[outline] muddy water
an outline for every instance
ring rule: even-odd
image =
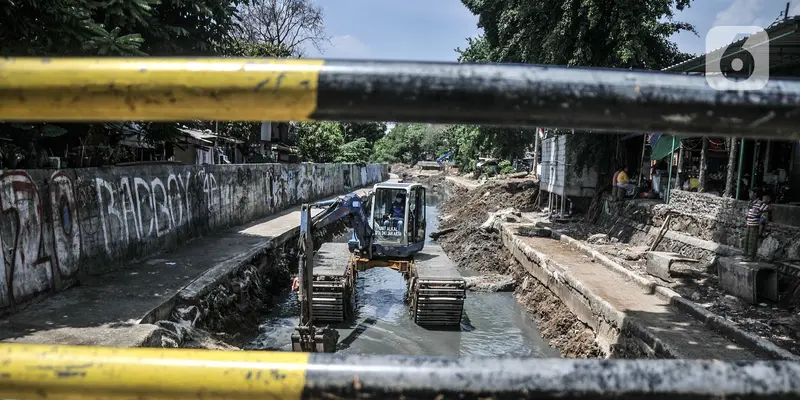
[[[406,285],[402,275],[395,271],[385,268],[376,268],[359,274],[357,285],[357,317],[349,323],[336,327],[340,335],[338,352],[352,354],[391,354],[461,356],[467,355],[488,356],[558,357],[558,351],[551,348],[541,336],[531,315],[519,305],[511,293],[468,293],[465,305],[465,312],[460,329],[446,330],[434,330],[423,328],[413,323],[404,300]],[[290,350],[291,335],[298,321],[299,309],[296,297],[287,291],[270,314],[266,315],[260,327],[260,334],[244,348],[250,349],[275,350]],[[438,220],[438,200],[429,194],[427,212],[428,232],[435,231]],[[471,271],[462,271],[462,275],[472,275]],[[346,242],[347,237],[338,239]]]

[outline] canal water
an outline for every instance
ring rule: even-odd
[[[401,274],[388,268],[375,268],[359,274],[356,295],[356,317],[353,321],[336,327],[340,335],[337,352],[347,354],[388,354],[450,356],[491,356],[558,357],[560,353],[550,347],[542,337],[531,314],[519,305],[511,293],[482,293],[468,292],[462,322],[460,329],[444,330],[434,330],[421,327],[414,323],[404,301],[406,284]],[[244,349],[277,350],[291,351],[291,336],[299,319],[299,309],[295,294],[288,290],[280,296],[275,307],[264,319],[260,326],[259,335],[247,345]],[[436,230],[438,223],[438,199],[429,192],[427,209],[428,233]],[[473,271],[461,271],[464,276],[473,275]],[[346,242],[347,236],[339,239]]]

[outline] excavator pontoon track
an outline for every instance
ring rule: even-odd
[[[466,286],[463,279],[413,279],[408,288],[411,295],[410,307],[415,323],[422,326],[458,326],[461,322],[466,294]]]
[[[415,323],[421,326],[432,326],[443,327],[460,325],[466,296],[466,284],[453,263],[437,243],[428,243],[424,250],[416,255],[414,266],[409,276],[408,291],[409,307]]]
[[[355,298],[355,281],[358,273],[352,266],[351,259],[347,244],[341,243],[324,243],[320,248],[314,258],[314,270],[312,282],[312,310],[316,321],[330,323],[339,323],[344,321],[352,315]]]

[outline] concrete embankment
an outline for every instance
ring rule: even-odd
[[[322,175],[318,184],[312,184],[310,192],[289,194],[289,187],[306,187],[290,180],[275,188],[264,183],[273,181],[266,174],[257,179],[253,176],[259,168],[286,172],[287,166],[256,166],[232,166],[242,171],[242,179],[261,182],[281,199],[257,191],[252,187],[240,187],[232,182],[228,193],[240,193],[250,200],[243,202],[233,194],[225,195],[234,200],[227,223],[231,224],[246,216],[252,217],[259,212],[273,215],[251,223],[204,236],[170,252],[156,255],[151,251],[148,259],[115,268],[112,272],[97,275],[85,270],[71,287],[32,302],[15,306],[15,312],[0,321],[0,336],[3,340],[23,342],[103,345],[123,347],[150,346],[197,346],[199,328],[215,331],[233,331],[227,327],[241,329],[249,314],[269,305],[271,294],[288,284],[290,266],[299,223],[299,210],[295,207],[275,214],[274,209],[284,209],[299,202],[320,199],[352,186],[367,186],[388,176],[385,167],[377,166],[378,173],[370,175],[366,169],[356,177],[342,170],[359,171],[350,167],[332,166],[328,169],[337,176]],[[256,200],[263,204],[260,208],[253,208],[245,203]],[[129,227],[134,229],[138,215],[123,214],[119,216],[135,218]],[[208,212],[195,214],[194,219],[211,218]],[[81,229],[82,239],[98,232]],[[332,235],[342,226],[333,226],[325,234]],[[313,165],[303,165],[301,169],[307,171]],[[173,241],[180,233],[171,233]],[[237,337],[225,337],[235,342]],[[121,207],[127,202],[116,202]],[[144,249],[148,243],[139,243]],[[208,225],[210,221],[196,223]],[[126,239],[119,239],[122,246]]]
[[[748,343],[738,343],[702,321],[674,306],[674,301],[659,294],[650,287],[637,282],[633,276],[621,273],[571,245],[565,240],[558,240],[559,234],[540,229],[531,221],[520,218],[512,217],[505,220],[499,217],[491,224],[502,243],[502,248],[511,254],[511,260],[505,259],[492,269],[514,269],[518,264],[524,272],[516,279],[522,283],[517,290],[518,298],[526,303],[537,316],[544,317],[540,323],[547,324],[547,315],[536,308],[553,308],[548,301],[530,304],[531,296],[541,301],[541,285],[558,298],[559,302],[582,324],[591,330],[594,341],[605,356],[624,358],[681,358],[742,359],[775,358],[775,354]],[[494,198],[490,187],[465,187],[456,179],[447,178],[443,186],[444,191],[457,196],[468,196],[470,200],[460,199],[461,209],[474,206],[464,203],[480,198],[486,204],[497,202],[503,203],[504,199]],[[565,344],[553,344],[567,356]],[[542,325],[542,331],[547,339],[547,328]],[[519,201],[508,195],[512,204]],[[557,341],[556,335],[550,340]],[[466,195],[467,190],[474,192]]]
[[[342,193],[352,187],[360,187],[386,179],[389,170],[387,165],[319,164],[260,164],[193,166],[169,164],[151,164],[134,166],[53,170],[0,170],[0,244],[3,270],[0,274],[0,315],[16,311],[35,298],[54,294],[84,281],[86,277],[119,270],[122,266],[150,257],[157,252],[173,250],[196,238],[272,215],[303,202]]]

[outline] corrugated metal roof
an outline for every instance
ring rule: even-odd
[[[800,16],[792,16],[773,25],[765,29],[769,37],[771,67],[775,67],[781,65],[784,57],[789,56],[800,57]],[[702,72],[705,70],[706,58],[710,55],[722,57],[724,52],[729,49],[734,50],[739,50],[749,37],[745,37],[730,44],[710,51],[705,54],[665,68],[661,71],[674,72]]]
[[[179,128],[180,131],[190,136],[195,139],[212,144],[214,140],[217,140],[232,143],[244,143],[244,141],[237,139],[218,135],[208,130],[201,131],[187,128]]]

